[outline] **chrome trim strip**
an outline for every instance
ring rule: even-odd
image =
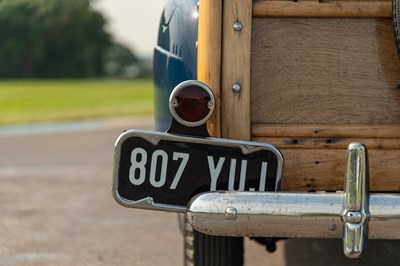
[[[157,45],[154,49],[159,52],[166,55],[166,56],[171,57],[178,60],[182,60],[182,57],[179,56],[170,51],[167,50]]]
[[[342,205],[344,196],[344,192],[330,193],[302,193],[272,192],[209,192],[194,197],[188,205],[187,218],[191,225],[198,231],[211,235],[232,236],[275,237],[302,238],[342,238],[343,224],[341,219]],[[372,239],[400,239],[400,195],[392,194],[370,194],[369,199],[369,206],[370,216],[368,237]],[[236,219],[229,219],[225,211],[229,208],[236,209]]]
[[[341,212],[341,218],[343,222],[343,242],[344,252],[347,257],[353,258],[357,258],[361,257],[364,248],[364,244],[368,234],[368,223],[370,214],[369,214],[367,202],[367,183],[369,179],[368,172],[367,149],[363,144],[353,143],[348,146],[345,174],[345,185],[343,203],[343,209]]]
[[[121,205],[125,207],[155,210],[160,210],[170,212],[185,212],[187,209],[180,206],[156,203],[150,196],[137,201],[133,201],[123,198],[118,192],[118,177],[121,149],[122,145],[129,137],[140,137],[155,145],[161,140],[187,142],[201,144],[213,145],[236,148],[240,148],[243,154],[248,154],[262,150],[269,150],[277,156],[278,162],[276,181],[275,187],[276,189],[280,188],[282,180],[284,160],[282,155],[276,147],[270,144],[253,142],[241,141],[232,140],[228,139],[196,137],[192,137],[161,132],[146,131],[140,130],[128,130],[121,134],[116,141],[114,151],[114,163],[112,189],[112,194],[115,200]]]

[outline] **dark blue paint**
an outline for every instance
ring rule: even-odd
[[[174,87],[183,81],[197,78],[197,49],[196,45],[198,28],[198,17],[197,0],[171,0],[167,2],[161,17],[158,36],[158,42],[154,52],[154,73],[155,95],[155,110],[156,130],[165,131],[169,126],[171,121],[171,117],[168,106],[169,96]]]

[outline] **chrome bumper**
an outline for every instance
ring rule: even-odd
[[[400,195],[390,194],[369,194],[367,189],[369,185],[367,149],[361,144],[351,144],[348,150],[345,174],[345,187],[343,192],[331,193],[296,193],[274,192],[214,192],[201,194],[193,198],[188,206],[187,217],[190,224],[198,231],[212,235],[235,236],[284,237],[295,238],[343,238],[344,254],[349,257],[356,258],[361,256],[367,237],[374,239],[400,239]]]

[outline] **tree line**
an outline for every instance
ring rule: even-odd
[[[129,76],[133,69],[138,63],[138,58],[125,46],[114,41],[110,33],[105,30],[107,20],[101,13],[92,7],[92,0],[0,0],[0,78],[72,78],[97,77],[106,75],[117,76]]]

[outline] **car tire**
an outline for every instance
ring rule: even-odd
[[[243,237],[235,237],[213,236],[201,233],[193,229],[189,223],[185,221],[184,246],[184,258],[186,266],[236,266],[243,265]]]
[[[400,57],[400,0],[393,0],[392,9],[393,7],[392,14],[393,18],[394,34],[396,41],[396,45],[399,57]]]

